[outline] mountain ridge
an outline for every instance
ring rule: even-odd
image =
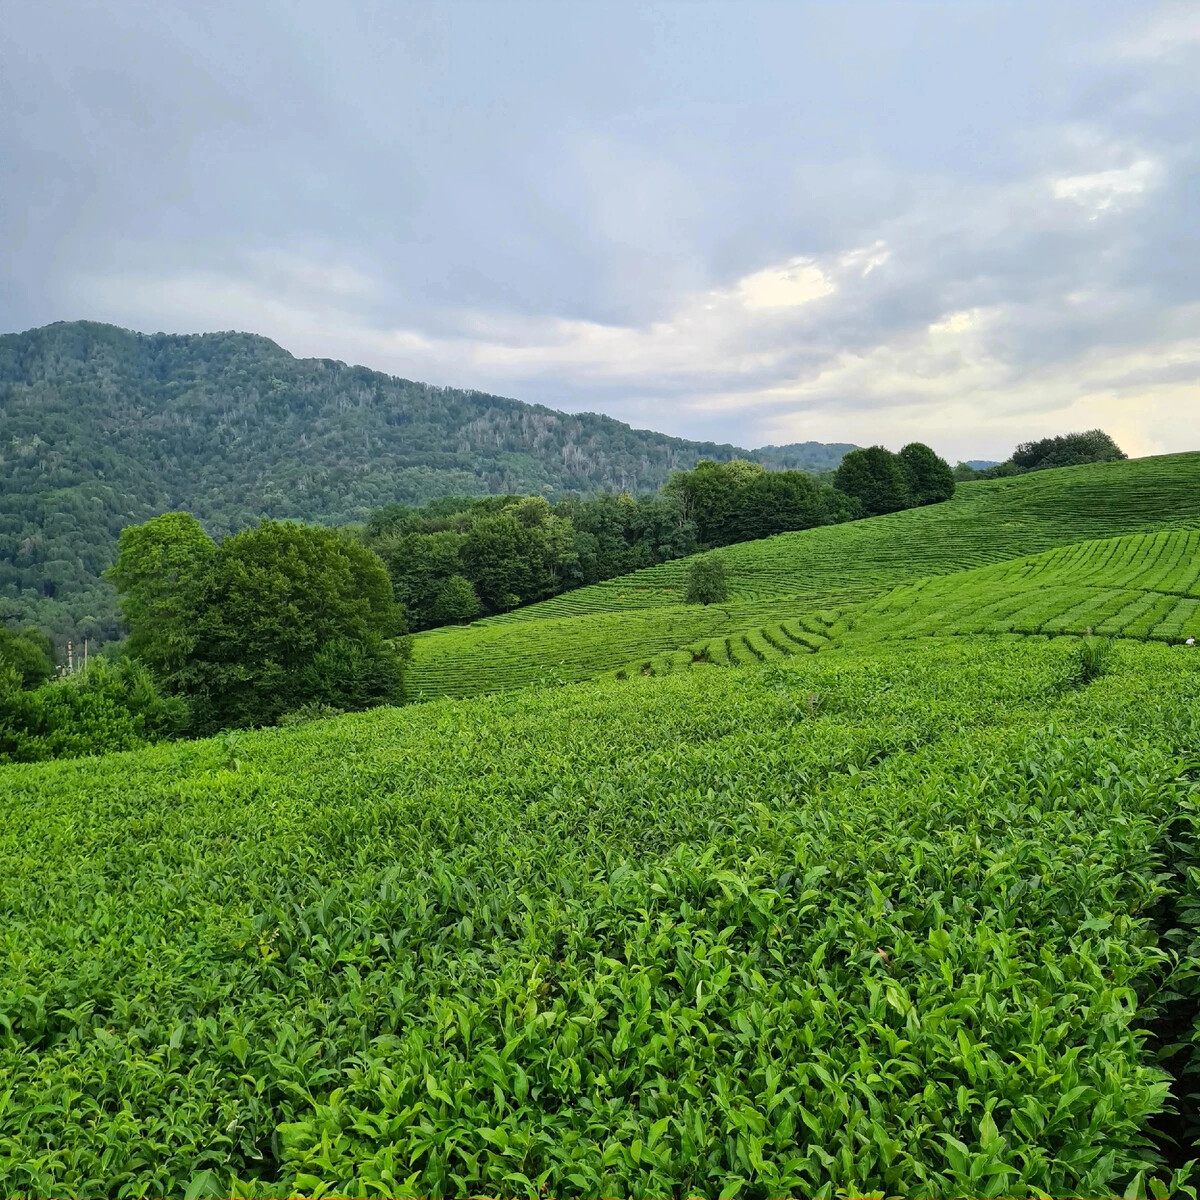
[[[97,322],[77,320],[0,335],[0,620],[37,622],[60,636],[112,636],[117,626],[114,598],[99,574],[111,560],[120,527],[178,507],[193,512],[218,537],[266,516],[342,524],[362,519],[374,508],[392,501],[414,503],[449,494],[653,491],[675,470],[689,468],[702,458],[749,457],[770,466],[832,470],[852,444],[799,443],[757,451],[641,430],[599,413],[569,413],[475,390],[429,385],[331,359],[296,357],[272,340],[254,333],[147,334]]]

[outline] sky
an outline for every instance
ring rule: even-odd
[[[0,0],[0,331],[87,318],[154,333],[249,329],[302,356],[339,358],[417,380],[488,391],[573,411],[600,411],[645,428],[748,446],[815,440],[899,446],[919,438],[949,458],[1005,458],[1019,440],[1100,426],[1133,455],[1200,448],[1200,5],[1102,0],[905,2],[511,2],[369,3]]]

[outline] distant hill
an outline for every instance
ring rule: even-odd
[[[780,446],[770,445],[748,452],[748,456],[772,469],[787,470],[801,470],[817,473],[835,471],[845,455],[858,447],[849,443],[822,443],[809,441],[801,443],[793,443]]]
[[[122,527],[174,508],[193,511],[217,536],[266,516],[339,523],[361,520],[374,508],[391,501],[414,502],[454,494],[650,491],[702,458],[751,457],[772,467],[830,471],[852,446],[811,443],[749,451],[731,445],[692,441],[640,430],[600,414],[569,414],[475,391],[435,387],[326,359],[298,359],[267,338],[244,333],[148,335],[90,322],[72,322],[0,336],[0,619],[36,621],[60,636],[112,636],[117,627],[114,595],[99,579]]]

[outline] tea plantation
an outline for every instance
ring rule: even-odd
[[[1087,540],[1128,533],[1200,527],[1200,452],[1043,471],[1017,477],[960,484],[952,501],[849,524],[817,528],[727,547],[716,552],[728,569],[731,602],[708,613],[682,603],[689,560],[677,560],[573,592],[465,627],[423,634],[414,639],[413,692],[423,697],[462,696],[529,685],[553,678],[576,680],[679,651],[705,636],[730,640],[729,656],[755,658],[741,634],[822,609],[842,609],[923,577],[948,574]]]
[[[698,639],[685,647],[636,659],[617,673],[623,678],[634,672],[658,675],[710,665],[743,666],[844,645],[851,646],[884,638],[1016,633],[1047,636],[1093,633],[1100,636],[1181,642],[1190,637],[1200,641],[1200,529],[1132,535],[1081,543],[1033,556],[903,585],[872,601],[810,614],[729,635]]]
[[[614,680],[390,709],[303,726],[83,760],[0,769],[0,1191],[7,1195],[286,1195],[1121,1196],[1185,1194],[1194,1137],[1200,913],[1200,653],[1159,643],[1119,642],[1110,673],[1083,687],[1073,673],[1078,640],[1005,637],[894,642],[792,658],[771,668]]]
[[[1137,535],[1088,542],[1039,555],[902,587],[852,613],[853,628],[864,635],[909,636],[1011,632],[1055,634],[1093,632],[1103,635],[1173,641],[1200,636],[1200,530]]]

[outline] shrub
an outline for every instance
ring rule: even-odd
[[[687,578],[686,597],[688,603],[706,605],[725,601],[728,597],[728,582],[724,564],[720,559],[710,555],[706,555],[697,558],[690,567]]]
[[[0,666],[6,665],[16,671],[23,688],[35,688],[48,680],[52,674],[54,658],[52,645],[48,637],[35,628],[29,627],[18,632],[0,626]]]
[[[314,721],[329,719],[343,715],[345,710],[334,706],[314,702],[310,702],[282,715],[278,721],[278,726],[289,727],[307,724]]]
[[[1113,643],[1111,638],[1096,638],[1089,630],[1077,649],[1075,656],[1075,667],[1073,678],[1079,683],[1085,685],[1106,674],[1111,668],[1113,653]]]
[[[149,742],[179,734],[187,725],[187,707],[181,700],[162,696],[144,665],[128,659],[114,665],[97,658],[88,669],[33,690],[22,690],[16,670],[0,667],[0,762],[30,762],[137,748]]]

